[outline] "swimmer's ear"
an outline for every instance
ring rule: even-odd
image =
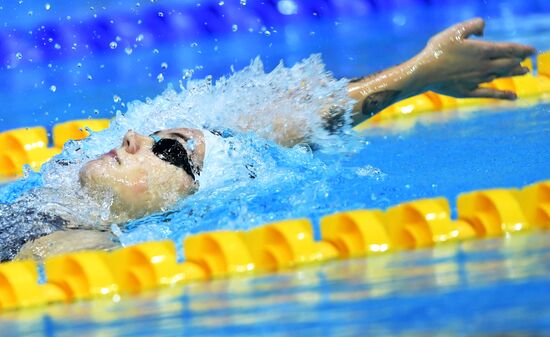
[[[179,186],[178,191],[180,193],[192,194],[199,190],[200,185],[199,182],[195,180],[189,187],[183,183]]]
[[[193,193],[197,191],[198,191],[198,190],[200,186],[199,182],[195,180],[193,183],[192,188]]]

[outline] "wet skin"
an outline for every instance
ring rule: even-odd
[[[114,200],[111,210],[120,213],[124,213],[129,217],[135,217],[167,207],[181,197],[194,193],[198,187],[198,183],[184,170],[161,159],[153,153],[152,149],[154,142],[153,138],[129,130],[124,137],[121,146],[84,165],[80,172],[80,184],[92,192],[111,192],[114,196]],[[203,134],[200,130],[184,128],[163,130],[154,133],[155,137],[174,139],[181,143],[186,150],[192,166],[198,169],[202,168],[206,148]]]

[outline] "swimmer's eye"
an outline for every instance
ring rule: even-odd
[[[154,134],[150,136],[154,141],[152,148],[152,152],[160,159],[167,162],[172,165],[181,168],[195,180],[195,172],[198,176],[199,172],[194,166],[184,146],[177,140],[169,138],[160,138]]]

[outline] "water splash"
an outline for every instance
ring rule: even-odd
[[[271,220],[308,213],[314,204],[322,210],[330,192],[330,185],[343,173],[355,176],[357,168],[342,169],[334,155],[323,158],[312,153],[310,143],[327,153],[353,151],[349,121],[346,114],[339,135],[331,134],[326,130],[322,116],[331,114],[334,105],[350,113],[353,102],[347,97],[347,80],[336,80],[326,71],[319,55],[315,55],[291,67],[286,67],[281,63],[270,72],[266,72],[260,59],[256,59],[246,68],[214,82],[211,77],[200,80],[189,80],[180,92],[170,87],[164,93],[152,99],[128,103],[126,113],[118,113],[107,130],[95,133],[83,141],[72,141],[67,143],[62,153],[43,167],[39,188],[21,194],[18,207],[37,210],[43,213],[55,214],[86,228],[107,227],[120,221],[108,211],[113,197],[107,194],[99,202],[80,187],[78,173],[83,164],[118,145],[128,129],[144,134],[173,127],[183,127],[234,130],[227,138],[216,137],[207,132],[207,160],[200,181],[201,187],[195,195],[182,200],[171,209],[123,224],[119,233],[122,243],[127,244],[153,239],[172,238],[177,242],[190,233],[214,228],[243,229]],[[278,145],[287,136],[304,142],[291,148],[284,148]],[[380,176],[380,172],[362,170],[361,175]]]

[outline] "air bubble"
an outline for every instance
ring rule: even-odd
[[[162,18],[163,16],[164,18],[164,13],[161,11],[160,10],[157,14],[158,16]]]
[[[57,88],[55,85],[51,85],[49,89],[50,91],[55,92],[56,92]]]
[[[117,42],[113,41],[112,40],[109,45],[111,49],[116,49],[118,45]]]
[[[232,27],[232,31],[235,32],[238,30],[238,25],[237,24],[233,24]]]
[[[223,6],[225,4],[224,1],[219,1],[218,4],[219,6]]]
[[[133,51],[133,49],[129,47],[127,47],[125,48],[125,52],[127,55],[131,55]]]
[[[143,41],[144,37],[144,36],[143,34],[139,34],[136,38],[136,40],[135,38],[136,42],[140,42]]]
[[[62,48],[61,47],[59,43],[56,43],[54,46],[54,48],[58,50]]]
[[[297,14],[298,10],[297,4],[293,1],[289,0],[282,0],[277,3],[277,8],[280,13],[284,15],[293,15]]]
[[[243,6],[246,6],[247,2],[247,0],[240,0],[240,4]]]
[[[15,54],[16,58],[20,60],[22,59],[22,54],[19,52]]]
[[[168,64],[166,62],[162,62],[161,64],[161,68],[163,69],[167,69],[168,68]]]
[[[164,81],[164,75],[161,73],[160,72],[157,76],[157,81],[160,83]]]
[[[46,3],[45,6],[44,5],[46,11],[48,11],[52,8],[51,7],[50,3]]]
[[[88,74],[87,77],[88,80],[92,80],[93,79],[92,75]]]
[[[115,94],[113,97],[113,101],[116,103],[119,103],[121,101],[121,97]]]

